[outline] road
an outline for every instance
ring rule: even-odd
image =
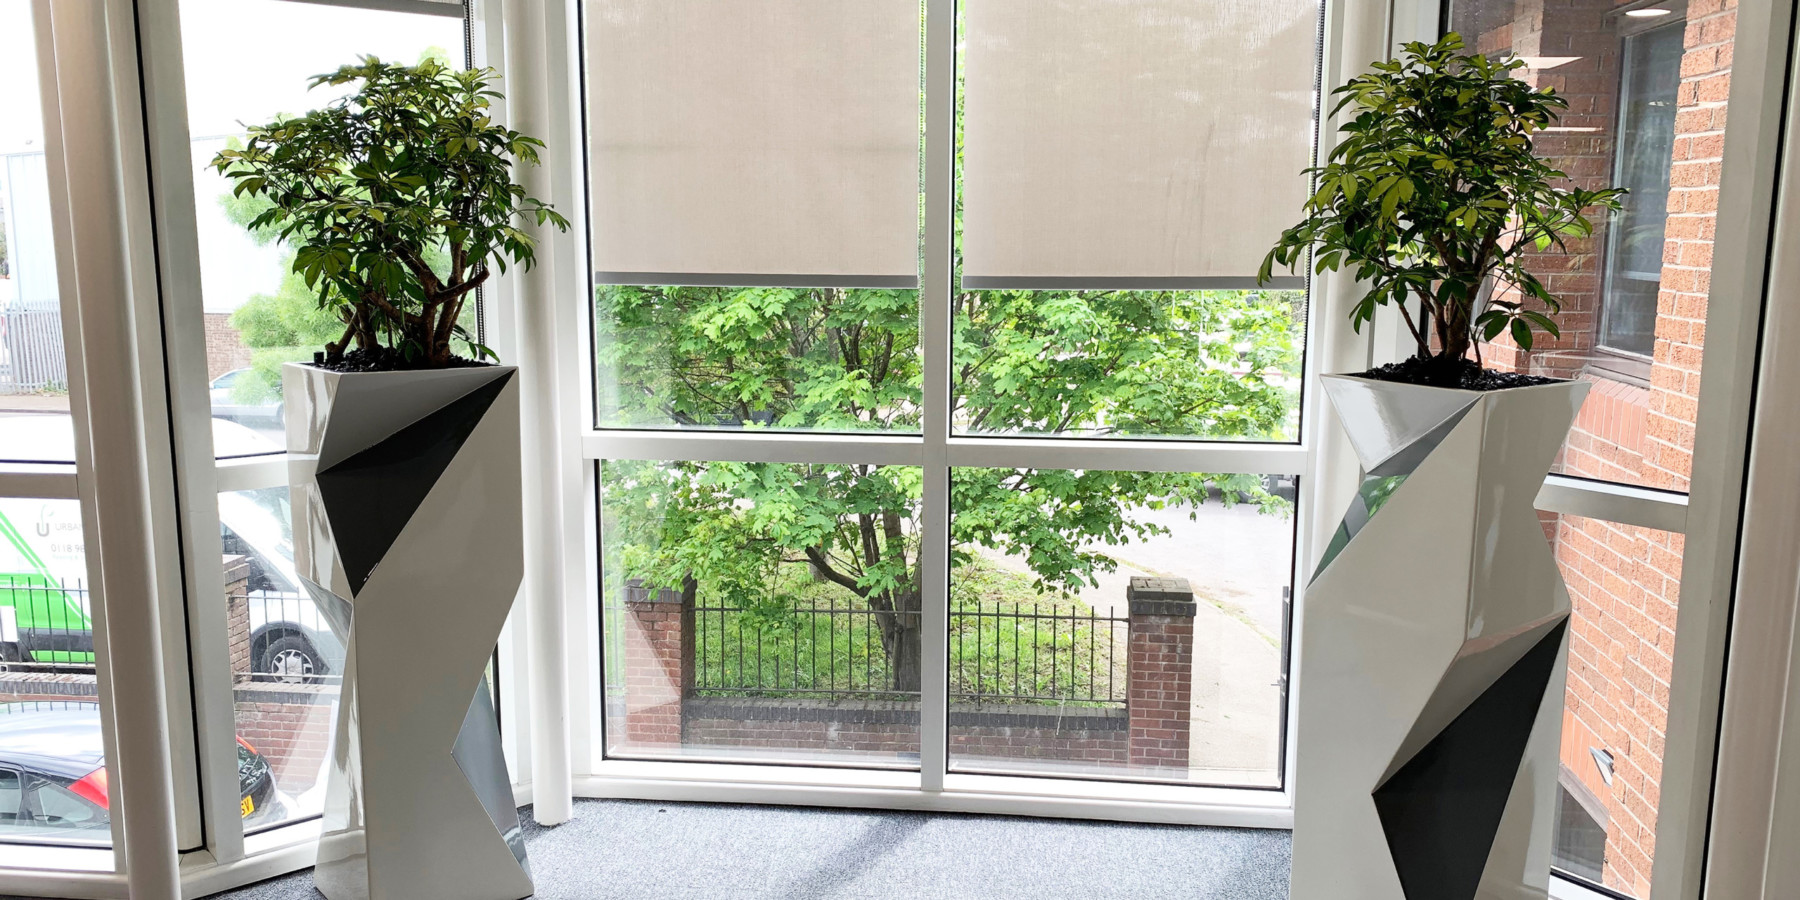
[[[1246,620],[1266,637],[1277,641],[1281,638],[1283,589],[1292,584],[1292,559],[1295,533],[1293,516],[1264,515],[1253,504],[1238,504],[1230,509],[1214,501],[1195,507],[1173,507],[1160,510],[1140,509],[1133,513],[1134,518],[1168,527],[1171,533],[1111,547],[1093,547],[1136,569],[1168,577],[1188,578],[1198,597]]]

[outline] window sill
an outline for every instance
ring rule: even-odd
[[[940,792],[923,791],[918,772],[730,764],[605,760],[591,774],[575,777],[575,796],[588,798],[753,803],[1020,815],[1173,824],[1292,829],[1292,797],[1284,791],[1141,783],[1088,781],[1022,776],[949,773]]]

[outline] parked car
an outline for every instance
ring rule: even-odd
[[[100,845],[110,844],[110,793],[97,703],[60,701],[52,703],[0,703],[0,841],[50,841]],[[290,802],[279,792],[269,763],[242,737],[237,740],[241,814],[246,826],[266,824],[288,818]]]
[[[239,368],[223,373],[209,384],[210,402],[213,416],[257,427],[281,427],[283,422],[283,407],[279,383],[272,384],[262,391],[249,392],[262,398],[259,402],[246,403],[239,399],[245,395],[246,382],[268,377],[250,368]]]
[[[341,673],[347,651],[300,582],[294,570],[288,492],[285,488],[268,489],[221,494],[219,507],[226,553],[244,556],[250,563],[246,601],[249,624],[251,671],[265,679],[290,683],[317,682],[324,676]]]

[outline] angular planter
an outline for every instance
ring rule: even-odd
[[[1534,507],[1535,498],[1588,387],[1577,381],[1480,393],[1327,375],[1324,384],[1366,474],[1308,589],[1298,685],[1296,798],[1291,895],[1296,900],[1507,900],[1547,897],[1567,646],[1568,595]]]
[[[339,373],[291,363],[284,370],[296,572],[347,649],[315,881],[329,900],[394,900],[398,898],[517,900],[534,892],[484,671],[523,576],[518,378],[512,366],[412,372]]]

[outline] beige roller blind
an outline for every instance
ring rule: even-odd
[[[917,285],[919,236],[920,4],[913,0],[589,0],[584,19],[594,267],[603,283]]]
[[[1299,220],[1308,185],[1301,171],[1311,163],[1319,4],[1316,0],[966,0],[963,267],[964,287],[1230,287],[1251,285],[1263,256],[1283,229]]]

